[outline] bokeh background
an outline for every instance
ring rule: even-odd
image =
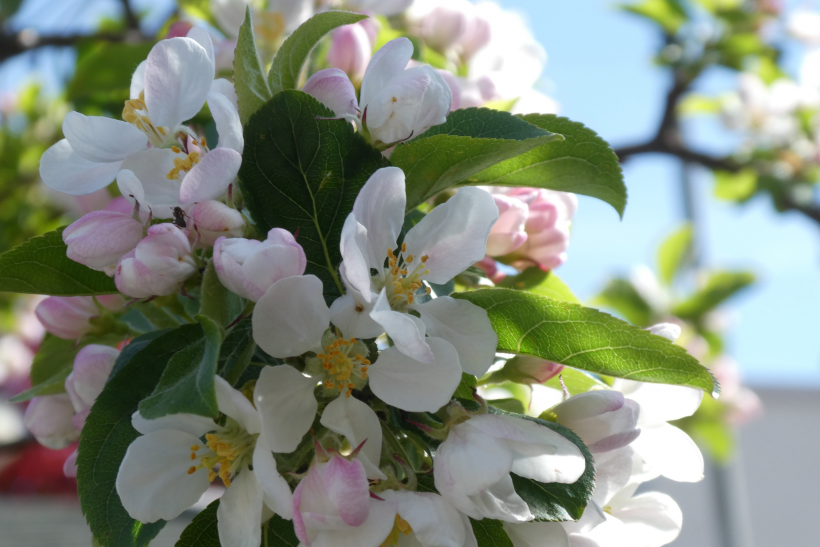
[[[757,280],[708,313],[709,329],[720,332],[725,356],[736,362],[744,382],[760,397],[742,428],[727,425],[716,438],[701,437],[709,457],[706,481],[691,486],[656,480],[649,486],[669,492],[682,506],[685,523],[676,547],[816,545],[820,534],[820,498],[814,493],[820,481],[816,455],[820,450],[817,422],[820,417],[820,254],[820,224],[801,212],[778,212],[766,191],[744,200],[719,199],[712,171],[664,152],[633,155],[622,165],[630,197],[623,220],[603,202],[583,197],[573,223],[568,261],[556,272],[586,304],[606,306],[600,292],[617,277],[651,293],[659,246],[688,220],[693,221],[695,250],[675,290],[690,293],[702,277],[700,270],[751,271]],[[126,43],[160,35],[178,6],[171,0],[2,0],[2,39],[0,49],[0,253],[30,237],[70,222],[93,204],[70,201],[46,190],[37,179],[38,156],[59,137],[60,122],[69,109],[106,102],[106,84],[129,73],[151,47],[131,45],[113,53],[106,64],[83,62],[94,43],[73,37],[102,32],[120,33],[132,16],[139,19]],[[673,75],[661,55],[668,44],[657,22],[625,11],[609,0],[496,0],[503,7],[521,12],[549,57],[536,89],[552,98],[560,114],[593,128],[617,150],[652,139],[663,115]],[[21,424],[22,406],[4,402],[0,414],[0,545],[88,545],[91,541],[75,499],[73,480],[62,478],[61,465],[66,456],[32,444]],[[27,387],[26,370],[42,332],[30,312],[35,300],[1,295],[0,381],[7,397]],[[783,51],[776,61],[785,75],[797,80],[807,72],[805,60],[815,45],[788,37],[788,23],[793,14],[820,13],[818,2],[749,2],[779,13],[759,34]],[[680,134],[689,149],[715,158],[735,154],[748,138],[747,132],[728,129],[720,115],[681,116]],[[691,90],[712,101],[737,93],[739,71],[718,65],[703,72]],[[705,12],[687,23],[693,34],[715,32]],[[190,515],[165,529],[156,544],[170,546]],[[27,47],[43,37],[63,37],[72,46]],[[803,199],[812,202],[815,187],[802,184]],[[732,449],[720,449],[721,435],[733,437]],[[677,4],[660,0],[633,4]],[[717,0],[700,4],[738,4]]]

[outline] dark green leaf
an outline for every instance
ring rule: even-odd
[[[136,354],[106,385],[92,409],[83,429],[78,456],[78,491],[83,512],[95,538],[102,547],[138,547],[147,545],[164,525],[164,520],[151,524],[141,524],[130,517],[122,506],[115,488],[115,483],[120,464],[130,443],[140,435],[131,425],[131,416],[137,410],[139,402],[153,391],[171,357],[179,351],[202,338],[202,329],[197,325],[186,325],[158,337]]]
[[[462,185],[490,185],[535,187],[570,192],[598,198],[611,205],[622,216],[626,204],[627,194],[619,161],[611,147],[593,131],[576,122],[550,114],[528,114],[522,119],[545,130],[563,135],[566,140],[542,145],[524,154],[488,168],[461,182]]]
[[[202,282],[199,313],[212,319],[220,328],[224,329],[235,321],[243,311],[245,306],[245,300],[224,287],[219,280],[212,260],[207,265]]]
[[[267,536],[268,542],[266,543],[272,547],[297,547],[301,544],[295,534],[293,522],[283,519],[277,515],[274,515],[263,529]]]
[[[476,377],[470,374],[462,373],[462,379],[459,385],[453,395],[453,397],[465,399],[473,399],[473,394],[477,384]]]
[[[475,520],[470,517],[470,522],[477,541],[478,547],[513,547],[513,543],[510,539],[503,527],[503,523],[501,521],[489,519]]]
[[[584,474],[573,484],[543,483],[511,473],[514,487],[519,496],[527,503],[536,521],[562,521],[577,520],[581,517],[594,489],[595,476],[594,461],[592,456],[585,444],[570,429],[555,423],[519,414],[510,413],[490,406],[490,411],[495,414],[513,416],[535,422],[556,432],[575,444],[579,449],[585,459],[586,464]]]
[[[218,499],[209,504],[206,508],[199,513],[183,531],[178,541],[176,542],[175,547],[221,547],[218,532],[217,511],[219,504]]]
[[[314,274],[323,281],[326,295],[338,295],[343,290],[335,269],[341,261],[339,246],[342,227],[361,188],[373,172],[390,164],[343,120],[317,119],[330,117],[334,114],[309,95],[298,91],[285,91],[278,94],[254,115],[246,127],[243,163],[239,173],[240,185],[252,216],[263,233],[276,226],[295,233],[307,256],[307,274]]]
[[[147,419],[155,419],[172,414],[186,413],[216,418],[219,414],[214,383],[221,339],[219,327],[207,317],[197,315],[201,338],[177,352],[170,360],[154,392],[139,404],[140,413]]]
[[[0,255],[0,292],[10,292],[59,296],[103,295],[117,293],[113,278],[71,260],[66,255],[67,248],[62,239],[63,227],[32,239]]]
[[[691,250],[693,238],[693,228],[691,224],[687,223],[667,237],[661,246],[658,252],[658,270],[662,281],[667,285],[671,285],[685,261]]]
[[[234,386],[252,359],[256,346],[253,338],[252,325],[252,317],[247,317],[232,328],[221,345],[217,371]]]
[[[449,115],[446,123],[431,128],[419,137],[396,148],[391,156],[391,163],[404,171],[406,176],[407,210],[411,210],[439,192],[463,182],[481,171],[498,163],[520,155],[540,145],[557,140],[562,140],[560,136],[550,133],[507,113],[483,108],[470,108],[455,111]]]
[[[581,304],[580,300],[576,297],[569,287],[552,272],[546,272],[537,267],[533,266],[514,276],[507,276],[502,281],[497,284],[498,287],[516,289],[514,290],[524,290],[535,294],[539,294],[553,299],[577,304]]]
[[[706,313],[710,311],[743,289],[755,282],[755,276],[750,272],[732,272],[724,271],[712,273],[703,287],[689,298],[674,307],[673,314],[683,319],[698,320]]]
[[[235,50],[233,63],[234,73],[234,84],[237,93],[238,107],[241,122],[244,126],[253,114],[263,106],[272,96],[263,72],[258,55],[253,29],[253,24],[249,6],[246,10],[245,19],[240,29]]]
[[[367,18],[364,14],[341,11],[327,11],[315,15],[304,23],[285,40],[274,59],[268,78],[269,87],[273,95],[286,90],[297,89],[303,67],[312,50],[328,32],[340,26],[352,24]]]
[[[124,347],[117,359],[111,373],[110,378],[116,374],[140,351],[155,339],[167,333],[171,329],[162,329],[149,332],[138,337],[132,340],[128,345]]]
[[[595,300],[595,304],[612,309],[634,325],[642,327],[648,327],[655,322],[655,312],[651,306],[629,281],[622,279],[612,279],[601,293]]]
[[[641,381],[689,386],[702,389],[711,394],[719,392],[712,374],[681,347],[672,344],[669,340],[628,324],[600,311],[524,292],[507,289],[485,289],[456,294],[452,297],[466,300],[486,310],[499,339],[498,352],[530,355],[595,373]]]

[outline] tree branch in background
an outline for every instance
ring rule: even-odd
[[[120,0],[123,7],[126,26],[129,30],[136,31],[140,32],[140,23],[138,18],[132,8],[129,0]]]

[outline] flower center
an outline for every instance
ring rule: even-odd
[[[192,466],[187,470],[189,475],[202,468],[209,470],[209,481],[214,481],[219,475],[226,487],[230,487],[231,481],[237,472],[250,465],[258,434],[251,435],[233,419],[228,418],[225,426],[214,432],[205,435],[206,443],[204,447],[197,445],[191,445],[190,460],[199,459],[200,465]]]
[[[345,396],[350,397],[351,390],[361,386],[367,378],[367,371],[370,361],[361,355],[362,345],[354,338],[348,339],[337,339],[325,348],[327,353],[318,354],[317,358],[321,360],[325,375],[324,386],[328,389],[338,389],[340,393],[346,391]]]
[[[412,533],[412,529],[408,522],[403,519],[402,517],[397,514],[395,518],[395,522],[392,530],[380,547],[395,547],[397,546],[402,535],[407,536]]]
[[[387,253],[389,260],[388,278],[385,283],[388,298],[391,308],[397,311],[404,311],[407,306],[414,303],[417,292],[424,285],[420,277],[430,272],[425,265],[429,257],[425,255],[421,257],[418,264],[414,266],[415,257],[411,254],[407,255],[407,245],[403,242],[399,256],[395,255],[392,249],[388,249]],[[425,293],[430,294],[431,290],[428,286]]]
[[[174,180],[178,178],[181,172],[188,173],[200,160],[200,155],[198,151],[193,151],[188,153],[185,159],[178,158],[174,158],[174,168],[171,169],[167,175],[167,179]],[[173,146],[172,151],[177,153],[182,152],[180,148]]]
[[[122,113],[122,117],[126,122],[130,123],[146,134],[152,146],[158,148],[162,148],[167,143],[168,137],[168,132],[167,128],[160,126],[155,126],[151,121],[148,114],[147,107],[144,101],[144,91],[142,91],[137,99],[127,100]]]

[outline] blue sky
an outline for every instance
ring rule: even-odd
[[[751,269],[758,274],[759,284],[726,307],[732,324],[728,336],[728,352],[738,360],[749,383],[759,385],[820,386],[820,337],[815,337],[820,306],[820,232],[815,225],[794,214],[776,215],[764,197],[738,208],[712,199],[709,173],[697,173],[697,195],[703,221],[703,255],[705,264],[717,268]],[[496,0],[504,6],[524,12],[539,41],[544,45],[550,58],[539,86],[561,103],[561,114],[586,124],[615,146],[642,141],[655,131],[668,81],[666,73],[652,66],[651,59],[660,38],[649,24],[618,11],[610,0],[559,1],[555,0]],[[659,156],[644,156],[632,160],[623,168],[630,197],[623,222],[608,205],[583,196],[574,226],[568,262],[557,272],[584,300],[595,294],[612,274],[626,275],[637,264],[653,265],[658,244],[683,221],[679,193],[680,168],[676,160]],[[71,53],[23,58],[0,71],[0,92],[18,86],[23,75],[34,72],[45,78],[52,90],[71,65]],[[74,13],[70,7],[46,11],[47,16],[36,21],[42,32],[66,31],[66,21],[71,21],[72,31],[85,30],[101,14],[118,12],[116,0],[90,0],[83,11]],[[733,139],[713,122],[697,121],[683,128],[702,150],[718,154],[729,150]],[[733,83],[731,74],[716,72],[702,84],[708,90],[729,89]],[[170,4],[164,0],[138,0],[137,6],[163,6],[152,11],[156,21],[162,20]],[[28,0],[28,9],[19,15],[26,21],[27,12],[41,14],[43,5],[56,5],[50,0]],[[792,55],[787,64],[795,66],[798,58]]]

